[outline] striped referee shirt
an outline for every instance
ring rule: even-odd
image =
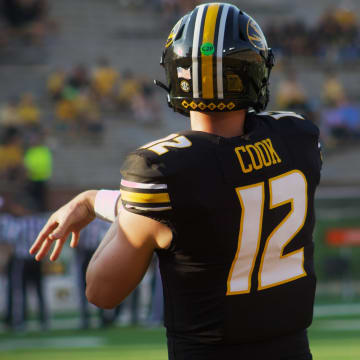
[[[32,215],[14,218],[15,222],[14,226],[15,226],[14,232],[12,234],[11,242],[14,246],[14,251],[15,257],[20,258],[32,258],[32,255],[29,254],[29,250],[39,233],[43,227],[46,223],[48,218],[48,214],[41,214],[37,215]]]

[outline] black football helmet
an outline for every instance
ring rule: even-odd
[[[263,111],[266,107],[269,100],[269,76],[274,63],[274,56],[260,27],[250,16],[233,5],[224,3],[210,3],[197,6],[194,10],[181,18],[173,28],[167,40],[160,63],[165,69],[167,81],[167,86],[156,80],[155,83],[168,91],[168,103],[174,110],[186,115],[191,111],[218,112],[252,108],[257,112]]]

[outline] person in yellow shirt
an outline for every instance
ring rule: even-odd
[[[141,81],[135,77],[131,70],[126,70],[123,75],[123,79],[119,87],[117,99],[119,105],[122,110],[127,110],[131,108],[132,99],[137,96],[141,93],[142,86]]]
[[[35,102],[34,101],[32,94],[28,93],[23,95],[18,106],[18,112],[20,120],[20,122],[22,125],[31,127],[35,125],[35,126],[39,124],[40,122],[41,113],[39,108]]]
[[[326,76],[322,88],[322,99],[325,105],[332,107],[336,106],[339,102],[343,101],[346,97],[345,90],[343,85],[334,71],[329,71]]]
[[[281,108],[283,109],[295,111],[303,108],[307,102],[307,98],[304,90],[298,81],[295,73],[292,69],[288,69],[285,79],[279,84],[278,89],[276,96],[276,104],[277,108]]]
[[[23,151],[22,140],[20,132],[17,128],[13,127],[8,127],[5,131],[2,141],[0,145],[0,177],[6,181],[15,182],[19,181],[23,178],[24,174],[23,159]]]
[[[66,79],[66,75],[64,71],[61,69],[57,69],[57,70],[50,74],[47,80],[47,89],[50,96],[55,101],[60,99],[61,97],[62,92],[64,88]]]
[[[92,77],[92,86],[95,92],[100,99],[101,100],[112,96],[114,88],[119,78],[119,74],[110,64],[108,58],[100,58],[97,66],[94,70]]]
[[[18,100],[17,97],[11,97],[7,102],[1,105],[0,112],[0,126],[6,127],[9,126],[15,126],[19,124],[18,104]]]

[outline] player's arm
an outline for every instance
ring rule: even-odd
[[[144,275],[152,258],[153,252],[156,248],[164,249],[169,247],[172,240],[171,221],[172,207],[171,198],[168,188],[166,176],[162,172],[167,165],[158,162],[158,156],[146,150],[140,150],[128,156],[121,170],[122,178],[120,186],[122,207],[117,218],[95,253],[88,267],[86,279],[87,283],[86,293],[89,301],[101,307],[111,308],[119,304],[137,285]]]
[[[172,232],[167,226],[150,218],[122,210],[116,220],[112,225],[94,254],[88,266],[86,277],[86,296],[90,302],[102,308],[112,308],[119,304],[130,292],[134,290],[143,277],[150,263],[153,253],[156,248],[167,248],[170,244],[172,237]]]

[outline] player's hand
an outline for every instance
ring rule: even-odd
[[[80,231],[93,220],[95,219],[94,204],[94,200],[97,192],[95,189],[81,193],[54,213],[51,216],[43,228],[29,251],[32,256],[36,254],[35,258],[38,262],[45,257],[54,243],[55,244],[49,260],[54,261],[58,258],[69,235],[72,233],[70,245],[73,248],[77,246],[79,239]]]

